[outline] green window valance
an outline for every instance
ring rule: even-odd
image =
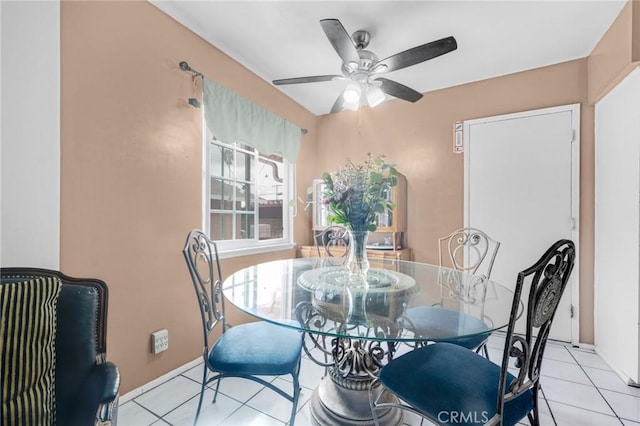
[[[204,77],[204,112],[207,128],[218,140],[226,142],[242,142],[255,148],[261,153],[268,154],[280,154],[290,162],[295,163],[300,145],[301,129],[288,121],[217,83]]]

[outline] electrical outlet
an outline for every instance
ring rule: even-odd
[[[153,354],[157,354],[168,349],[169,338],[167,329],[162,329],[152,333],[151,338],[151,349]]]

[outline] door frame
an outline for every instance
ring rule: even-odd
[[[465,227],[469,225],[469,174],[470,160],[467,148],[471,142],[470,137],[471,126],[481,124],[523,118],[540,115],[553,114],[567,111],[572,113],[572,134],[567,136],[571,139],[571,177],[572,183],[571,206],[571,212],[573,220],[573,226],[571,230],[571,238],[576,248],[576,253],[574,267],[568,284],[571,291],[571,304],[573,308],[571,323],[571,345],[579,345],[580,325],[579,284],[580,280],[579,249],[580,222],[579,218],[580,200],[580,103],[572,104],[500,115],[468,120],[463,121],[464,173],[464,204],[463,209],[464,215],[463,222]]]

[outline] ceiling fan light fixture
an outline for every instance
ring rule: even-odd
[[[360,84],[350,83],[345,89],[343,93],[343,97],[346,104],[354,104],[358,105],[360,100],[361,92]]]
[[[381,88],[374,84],[369,85],[367,92],[367,102],[370,107],[374,107],[378,105],[384,101],[386,97],[384,93]]]

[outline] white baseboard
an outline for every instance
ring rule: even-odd
[[[202,363],[202,358],[198,356],[198,358],[183,365],[151,381],[139,387],[134,389],[119,397],[119,406],[158,386],[163,383]]]
[[[582,349],[597,352],[596,350],[596,346],[592,344],[583,343],[579,343],[577,347],[580,349]]]

